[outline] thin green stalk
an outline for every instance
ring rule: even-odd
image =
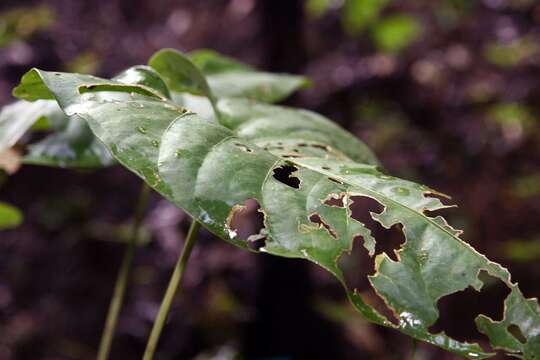
[[[144,353],[143,360],[152,360],[163,328],[165,324],[173,300],[177,292],[180,288],[180,283],[188,260],[195,242],[197,238],[197,234],[201,224],[194,219],[191,225],[180,256],[177,262],[164,297],[154,324]]]
[[[417,342],[417,340],[413,338],[412,341],[411,345],[411,349],[409,357],[410,360],[415,360],[416,356]]]
[[[111,346],[119,315],[123,302],[135,251],[139,236],[142,221],[145,208],[147,204],[150,192],[150,187],[144,183],[140,191],[134,214],[134,218],[129,241],[126,247],[120,269],[118,274],[108,312],[97,356],[97,360],[107,360],[110,352]]]

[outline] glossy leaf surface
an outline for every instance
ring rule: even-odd
[[[210,50],[201,50],[191,53],[190,57],[193,64],[178,52],[171,49],[166,49],[158,52],[150,59],[149,64],[165,79],[172,90],[179,91],[188,91],[195,94],[201,94],[211,97],[243,97],[270,103],[282,100],[298,89],[307,86],[309,83],[305,77],[286,74],[276,74],[256,71],[250,67],[235,61]],[[197,69],[206,77],[201,78]],[[209,85],[209,89],[205,87],[205,83]],[[209,96],[210,90],[213,95]],[[196,69],[192,69],[194,64]]]
[[[10,147],[37,121],[46,120],[47,127],[54,132],[42,140],[29,146],[28,153],[23,160],[27,164],[42,165],[55,167],[82,168],[94,168],[112,165],[114,161],[109,152],[93,134],[85,120],[75,116],[69,117],[65,115],[55,100],[40,100],[33,102],[21,100],[16,103],[5,107],[0,116],[0,130],[5,126],[5,131],[1,133],[0,143]],[[131,90],[152,93],[158,96],[169,97],[170,93],[166,85],[161,78],[152,68],[145,66],[135,66],[124,71],[115,77],[116,85],[108,84],[107,90],[115,90],[117,86]],[[81,77],[92,82],[84,90],[90,92],[93,86],[98,86],[90,75]],[[15,94],[23,94],[22,97],[32,99],[32,97],[24,96],[26,90],[22,87],[15,90]],[[136,88],[132,89],[128,86],[134,84],[141,85],[142,89]],[[114,101],[116,93],[108,95],[109,101]],[[49,97],[48,90],[41,89],[42,93]],[[27,80],[30,84],[33,80]]]
[[[363,144],[319,115],[303,111],[223,98],[218,104],[224,126],[206,120],[179,107],[156,90],[142,87],[138,90],[119,86],[113,81],[102,79],[86,79],[78,75],[52,73],[33,70],[23,80],[21,87],[31,96],[45,93],[44,88],[54,95],[69,116],[79,116],[87,121],[95,135],[109,148],[116,159],[144,179],[165,197],[188,212],[219,237],[247,249],[251,240],[265,238],[265,245],[260,250],[274,255],[310,260],[334,274],[345,287],[353,304],[369,321],[398,329],[411,336],[473,359],[491,356],[479,346],[451,339],[443,333],[433,334],[428,330],[438,318],[437,302],[442,297],[471,287],[480,291],[483,285],[478,273],[484,271],[515,289],[507,270],[486,258],[460,239],[460,231],[453,228],[440,216],[430,216],[427,212],[445,208],[434,191],[424,186],[386,175],[378,170],[375,158]],[[489,336],[493,345],[531,359],[537,355],[538,307],[537,299],[527,299],[517,290],[507,300],[505,322],[498,324],[482,317],[478,318],[480,329]],[[375,272],[369,278],[370,283],[395,315],[395,323],[366,304],[354,289],[347,287],[338,258],[350,252],[356,237],[374,261]],[[398,251],[398,261],[392,260],[385,252],[375,256],[376,241],[363,223],[352,218],[351,205],[357,197],[369,197],[383,206],[383,212],[370,214],[371,218],[387,228],[396,225],[402,226],[406,241]],[[248,199],[256,199],[265,215],[265,229],[246,240],[239,239],[231,221]],[[520,348],[505,328],[510,325],[516,325],[527,340]],[[95,84],[90,93],[88,80]]]

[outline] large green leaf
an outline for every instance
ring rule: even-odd
[[[18,209],[13,206],[3,202],[0,202],[0,230],[5,230],[17,227],[22,223],[23,219],[22,213]]]
[[[171,101],[143,88],[139,91],[118,86],[114,81],[89,79],[73,74],[59,74],[33,70],[23,78],[21,86],[32,97],[34,87],[42,95],[47,88],[56,98],[66,113],[87,120],[94,134],[109,148],[116,159],[144,179],[165,197],[189,213],[222,239],[247,249],[251,240],[265,238],[265,245],[259,250],[276,255],[310,260],[333,273],[345,287],[353,304],[370,321],[399,330],[411,336],[473,359],[491,356],[478,345],[457,341],[442,333],[433,334],[428,330],[438,318],[437,302],[442,297],[471,287],[479,291],[484,286],[478,276],[482,270],[513,288],[502,322],[498,323],[481,316],[477,319],[481,330],[489,336],[493,345],[529,359],[539,355],[537,341],[540,330],[540,317],[536,299],[525,299],[512,282],[506,269],[486,258],[460,239],[460,231],[454,229],[440,216],[430,216],[427,212],[445,208],[434,191],[424,186],[383,174],[377,168],[372,154],[358,141],[324,119],[312,113],[242,101],[220,100],[218,106],[222,115],[220,119],[229,128],[186,112]],[[363,237],[362,245],[374,260],[375,272],[368,280],[396,317],[395,323],[366,304],[354,289],[348,287],[337,260],[345,253],[349,253],[357,236]],[[369,197],[385,207],[381,213],[369,213],[372,218],[387,228],[397,224],[402,226],[406,241],[397,252],[400,259],[394,261],[384,253],[375,256],[375,240],[364,224],[351,217],[351,205],[356,197]],[[231,221],[248,199],[256,199],[265,215],[265,229],[246,240],[239,239]],[[526,340],[522,344],[507,331],[509,325],[517,326]],[[115,101],[109,101],[111,90],[117,91]],[[89,93],[87,80],[93,84],[93,92]]]
[[[198,71],[194,71],[193,66],[189,60],[185,58],[177,51],[170,49],[164,49],[155,54],[148,63],[164,78],[171,89],[177,91],[186,91],[207,96],[211,92],[216,97],[243,97],[266,102],[277,102],[289,96],[292,92],[309,84],[305,77],[286,74],[276,74],[256,71],[248,66],[209,50],[201,50],[191,53],[190,57],[197,69],[207,76],[201,79]],[[209,88],[204,88],[206,83]]]
[[[1,133],[0,144],[4,144],[8,147],[14,144],[35,122],[45,119],[53,132],[42,140],[29,146],[28,153],[24,158],[24,163],[28,164],[75,168],[94,168],[108,166],[114,162],[109,152],[93,134],[86,121],[76,116],[67,117],[55,100],[40,100],[33,102],[23,100],[5,107],[0,115],[0,131],[5,127],[5,131]],[[127,86],[128,90],[145,93],[152,93],[157,96],[169,97],[170,93],[166,85],[161,78],[153,69],[146,66],[135,66],[122,72],[115,77],[115,86]],[[86,91],[91,91],[91,86],[96,78],[89,76],[81,76],[88,81]],[[26,96],[24,87],[16,88],[15,95],[23,94],[23,98],[32,99],[32,96]],[[113,102],[118,93],[113,93],[108,95],[101,93],[101,97]],[[47,94],[43,97],[51,98],[47,89],[40,88],[40,94]],[[144,90],[128,87],[134,84],[142,85]],[[27,80],[28,84],[35,80]]]

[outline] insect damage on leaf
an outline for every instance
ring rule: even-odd
[[[79,92],[80,85],[101,83],[91,94],[107,96],[112,92],[126,90],[105,79],[86,81],[78,75],[63,74],[55,76],[38,70],[22,80],[26,96],[36,87],[36,96],[54,94],[63,109],[85,119],[96,136],[108,147],[119,162],[149,182],[158,192],[186,211],[220,238],[247,249],[253,240],[265,240],[259,250],[273,255],[310,260],[332,273],[345,287],[352,303],[369,321],[396,329],[408,335],[472,359],[492,356],[477,344],[458,341],[442,333],[433,333],[429,330],[439,317],[438,300],[446,296],[470,288],[480,291],[483,284],[478,275],[483,271],[505,283],[512,291],[505,301],[504,321],[496,322],[482,315],[477,318],[478,328],[488,336],[493,346],[529,359],[539,355],[540,313],[536,299],[526,299],[511,280],[508,271],[477,252],[460,238],[461,231],[450,226],[443,217],[433,213],[449,206],[442,203],[436,192],[422,185],[383,174],[377,167],[377,160],[364,144],[322,116],[307,111],[259,103],[253,100],[217,98],[212,100],[220,123],[191,114],[179,114],[180,107],[171,101],[139,92],[133,97],[116,97],[114,101],[99,101]],[[396,318],[395,324],[365,302],[357,291],[347,286],[339,258],[353,250],[354,240],[361,237],[374,271],[368,278],[370,284]],[[152,60],[158,73],[165,72],[169,89],[177,78],[196,79],[199,91],[204,85],[204,75],[185,58],[177,62],[179,54],[163,53]],[[395,248],[395,259],[376,242],[366,217],[387,229],[399,227],[406,240]],[[250,203],[258,204],[264,217],[260,232],[242,231],[240,217]],[[380,205],[382,211],[368,211],[364,218],[354,215],[354,203],[368,198]],[[223,88],[214,80],[208,82],[218,94]],[[508,329],[518,326],[522,336],[515,337]],[[220,62],[215,64],[218,70],[227,63]],[[182,92],[181,83],[172,88]]]
[[[292,188],[299,189],[301,181],[298,177],[294,176],[294,173],[299,169],[292,165],[286,164],[277,167],[273,169],[273,175],[272,175],[275,179],[283,184],[288,186]]]
[[[235,143],[236,146],[249,153],[252,153],[253,151],[253,150],[244,144],[240,143]]]
[[[320,215],[316,213],[313,213],[309,215],[309,220],[314,224],[315,224],[317,229],[319,229],[324,228],[334,239],[338,239],[338,235],[333,228],[329,225],[323,220],[321,219]]]
[[[232,207],[227,217],[226,221],[225,228],[231,239],[236,238],[245,241],[250,249],[257,250],[264,246],[264,243],[267,236],[266,222],[266,215],[264,211],[260,206],[256,199],[248,199],[242,204],[237,204]]]

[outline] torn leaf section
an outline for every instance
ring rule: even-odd
[[[523,356],[524,359],[538,359],[540,355],[540,307],[536,298],[526,299],[516,285],[511,286],[511,292],[505,300],[505,308],[502,321],[495,321],[486,316],[482,315],[477,317],[476,322],[478,329],[489,337],[491,343],[495,348],[500,349]]]
[[[348,193],[347,196],[348,203],[346,205],[349,209],[351,218],[363,224],[369,234],[366,234],[362,235],[364,248],[367,250],[370,257],[374,256],[376,250],[375,237],[377,234],[377,226],[384,231],[372,217],[377,214],[381,213],[384,209],[381,203],[372,198],[364,196],[358,196],[354,194]],[[388,241],[389,237],[387,236],[381,238],[381,242],[379,242],[379,247],[383,247],[382,244]]]
[[[301,185],[298,189],[286,186],[273,178],[266,181],[262,189],[263,199],[262,204],[267,214],[267,221],[270,237],[265,246],[265,251],[284,256],[305,258],[313,261],[340,277],[342,273],[336,264],[337,259],[344,252],[351,252],[354,239],[359,236],[374,244],[374,240],[371,236],[369,230],[361,223],[353,219],[349,207],[351,201],[347,194],[342,192],[342,186],[331,181],[326,176],[308,170],[295,164],[298,169],[293,175],[299,179]],[[326,203],[330,197],[340,198],[343,206],[333,206]]]
[[[311,222],[319,229],[323,228],[327,231],[330,236],[337,240],[338,239],[338,235],[334,229],[328,224],[324,221],[323,221],[318,213],[314,213],[309,216],[310,223]]]
[[[248,199],[242,204],[237,204],[232,207],[228,216],[225,228],[229,234],[230,238],[237,238],[247,242],[249,247],[253,249],[258,249],[264,246],[264,241],[268,235],[265,226],[265,213],[258,203],[256,199]]]
[[[400,320],[399,329],[420,339],[439,345],[443,340],[450,350],[472,358],[488,355],[477,345],[462,343],[452,340],[443,334],[430,334],[428,329],[438,318],[437,300],[443,296],[462,290],[470,286],[479,290],[483,283],[476,277],[481,269],[509,284],[509,273],[497,264],[490,262],[483,256],[474,251],[470,246],[459,239],[458,234],[437,218],[431,218],[424,214],[425,209],[433,210],[445,207],[439,199],[427,196],[428,190],[421,185],[382,174],[375,167],[351,163],[322,162],[314,159],[294,159],[293,162],[299,166],[321,172],[341,182],[351,196],[365,196],[375,200],[384,206],[384,211],[379,214],[372,212],[371,217],[387,229],[395,225],[402,225],[406,242],[398,252],[398,261],[393,260],[383,253],[377,256],[375,261],[376,273],[369,278],[371,284]]]

